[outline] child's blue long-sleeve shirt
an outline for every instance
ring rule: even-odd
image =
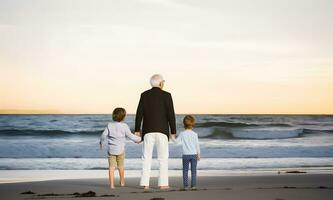
[[[187,130],[181,132],[177,137],[175,141],[177,143],[182,143],[183,155],[189,155],[200,154],[200,148],[198,138],[198,134],[193,131],[189,129],[185,129]]]
[[[106,139],[108,143],[108,153],[112,155],[119,155],[123,153],[125,149],[125,144],[126,138],[128,138],[133,141],[136,142],[140,142],[141,138],[131,133],[130,129],[126,123],[120,122],[112,122],[107,125],[107,126],[102,134],[100,139],[100,143],[103,143]]]

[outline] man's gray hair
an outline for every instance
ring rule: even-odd
[[[160,83],[165,80],[163,79],[162,75],[158,74],[155,74],[151,77],[150,82],[151,86],[154,87],[160,87]]]

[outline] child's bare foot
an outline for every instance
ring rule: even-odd
[[[111,191],[112,190],[116,188],[114,186],[110,186]]]
[[[121,187],[125,187],[125,182],[120,181],[120,185]]]

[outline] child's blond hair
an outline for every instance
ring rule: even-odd
[[[186,115],[183,120],[184,128],[187,129],[192,129],[194,126],[196,122],[196,120],[194,116],[192,115]]]

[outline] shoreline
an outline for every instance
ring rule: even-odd
[[[16,199],[53,199],[57,198],[66,199],[81,198],[80,194],[89,194],[94,195],[83,199],[103,199],[107,198],[128,199],[147,200],[160,199],[179,199],[186,200],[207,199],[241,200],[239,199],[260,200],[265,200],[269,199],[278,200],[286,200],[290,199],[297,200],[315,200],[313,199],[327,200],[331,199],[333,192],[333,174],[286,174],[282,175],[262,175],[240,176],[199,176],[197,190],[189,191],[182,190],[182,177],[170,177],[169,180],[170,187],[169,191],[162,191],[157,188],[157,177],[151,178],[151,189],[145,193],[139,185],[139,178],[127,178],[125,187],[118,187],[118,177],[116,180],[116,189],[111,191],[108,187],[108,182],[107,178],[59,180],[32,182],[14,183],[0,184],[0,191],[2,198],[7,200]],[[29,194],[20,194],[25,192]]]
[[[65,180],[78,180],[85,179],[108,178],[108,170],[0,170],[0,184],[13,183],[38,182],[42,181]],[[302,174],[321,175],[319,174],[333,175],[333,169],[330,167],[314,167],[310,168],[279,168],[248,170],[197,170],[197,177],[217,177],[240,176],[281,176],[293,174]],[[125,178],[140,178],[141,170],[125,170]],[[182,170],[169,170],[169,177],[182,177]],[[158,177],[158,170],[151,170],[151,177],[154,178]],[[117,172],[115,172],[116,179],[118,176]]]

